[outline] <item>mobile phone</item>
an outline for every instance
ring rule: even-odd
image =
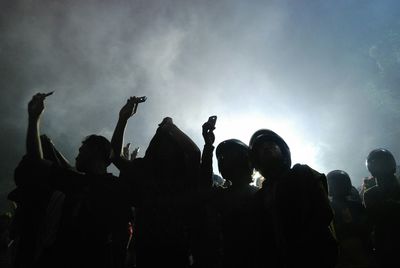
[[[142,97],[137,98],[137,103],[141,103],[146,101],[147,99],[147,97],[146,96],[142,96]]]
[[[217,116],[213,115],[215,116],[210,116],[208,120],[208,121],[213,128],[215,128],[216,120],[217,120]]]

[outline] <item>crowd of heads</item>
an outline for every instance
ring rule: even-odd
[[[7,267],[87,267],[93,265],[98,267],[244,267],[395,267],[399,264],[395,254],[400,236],[397,226],[400,221],[400,186],[395,176],[396,162],[391,152],[385,149],[372,150],[365,160],[371,176],[365,179],[360,192],[353,186],[349,175],[343,170],[334,170],[325,175],[306,165],[292,164],[291,153],[288,145],[283,138],[270,129],[260,129],[251,136],[248,144],[233,137],[218,144],[215,151],[220,177],[214,173],[212,164],[215,137],[216,115],[203,124],[204,147],[202,151],[169,117],[163,118],[142,159],[137,157],[138,148],[131,157],[128,146],[123,147],[123,136],[129,118],[133,116],[145,98],[130,97],[121,110],[111,142],[105,137],[93,134],[83,139],[73,168],[46,134],[39,137],[39,119],[44,108],[44,101],[49,94],[36,94],[29,104],[29,121],[27,137],[27,152],[15,172],[16,189],[8,197],[18,205],[12,221],[2,225],[2,260]],[[121,170],[118,178],[106,172],[112,162]],[[263,183],[253,183],[254,170],[261,174]],[[64,264],[57,258],[68,258]]]

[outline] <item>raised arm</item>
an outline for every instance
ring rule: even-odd
[[[212,160],[214,148],[213,144],[215,140],[215,136],[213,130],[214,132],[215,127],[210,120],[203,124],[202,129],[202,133],[205,143],[202,154],[201,171],[201,183],[200,187],[204,189],[210,188],[212,186],[213,178],[213,165],[212,167],[213,160]]]
[[[123,169],[129,162],[128,160],[124,159],[123,154],[123,144],[124,134],[128,120],[131,117],[136,113],[137,109],[139,103],[145,101],[145,98],[142,97],[140,98],[133,96],[128,99],[126,104],[122,107],[119,113],[119,118],[112,137],[111,143],[114,153],[113,162],[119,169]]]
[[[29,118],[27,135],[26,142],[26,148],[28,156],[34,159],[43,159],[43,153],[40,138],[39,127],[40,129],[40,118],[42,113],[44,109],[44,101],[46,97],[52,94],[52,92],[46,94],[42,93],[38,93],[34,95],[28,105],[28,112]]]

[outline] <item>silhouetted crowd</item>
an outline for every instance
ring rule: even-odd
[[[289,146],[278,134],[268,129],[260,129],[252,135],[248,144],[236,139],[225,140],[216,146],[215,153],[221,178],[213,172],[213,162],[216,116],[211,116],[202,126],[204,146],[202,151],[169,117],[163,118],[142,159],[137,157],[138,147],[130,153],[129,144],[124,147],[124,134],[128,121],[137,111],[139,104],[145,101],[145,97],[131,97],[121,109],[111,142],[101,135],[90,135],[83,139],[74,168],[57,149],[49,137],[40,134],[40,119],[45,107],[45,99],[53,93],[37,93],[28,104],[29,117],[26,144],[26,153],[15,170],[14,179],[17,187],[8,195],[15,205],[15,212],[0,216],[0,267],[24,268],[29,267],[52,267],[141,268],[172,267],[176,268],[281,267],[344,267],[365,268],[400,267],[400,194],[400,185],[395,175],[397,162],[387,149],[374,149],[367,157],[367,167],[371,176],[365,179],[359,191],[354,187],[348,174],[342,170],[334,170],[325,175],[305,165],[292,164]],[[118,177],[106,171],[111,162],[120,170]],[[254,171],[258,171],[263,177],[253,182]]]

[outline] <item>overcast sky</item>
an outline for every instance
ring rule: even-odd
[[[55,90],[55,94],[48,98],[41,128],[72,162],[84,136],[94,133],[111,138],[120,108],[131,94],[148,96],[147,102],[140,105],[137,115],[129,121],[126,137],[133,147],[140,146],[142,156],[159,123],[167,115],[202,148],[201,125],[211,115],[217,115],[216,144],[228,138],[238,138],[247,143],[252,133],[261,128],[270,128],[282,136],[291,148],[294,163],[305,163],[325,174],[334,169],[343,169],[349,173],[357,187],[362,177],[368,175],[365,165],[365,157],[373,148],[384,147],[392,151],[396,158],[400,159],[400,82],[400,1],[351,0],[269,1],[212,0],[198,1],[183,0],[69,1],[0,0],[0,107],[2,128],[0,185],[1,203],[5,204],[5,196],[14,186],[12,178],[14,169],[24,153],[27,118],[26,104],[34,93]]]

